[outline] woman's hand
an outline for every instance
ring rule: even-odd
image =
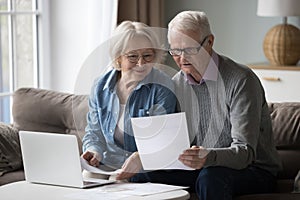
[[[127,179],[130,178],[140,171],[142,169],[142,165],[138,152],[134,152],[125,162],[122,167],[121,171],[116,177],[117,180]]]
[[[99,153],[91,151],[87,151],[80,156],[89,162],[88,163],[92,166],[99,167],[101,159],[101,157]]]
[[[208,150],[200,146],[201,147],[196,146],[192,146],[191,148],[186,150],[179,156],[179,160],[185,165],[192,168],[197,169],[201,169],[204,165],[206,161],[207,155],[209,152]]]

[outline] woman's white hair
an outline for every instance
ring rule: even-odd
[[[181,32],[190,31],[194,32],[199,33],[199,41],[203,40],[205,36],[212,34],[211,31],[209,22],[207,17],[205,13],[201,11],[183,11],[178,14],[169,22],[168,27],[168,39],[170,42],[170,35],[174,32]]]
[[[155,62],[162,62],[164,56],[161,45],[161,42],[158,35],[153,27],[150,27],[144,23],[131,21],[123,21],[120,25],[119,24],[115,30],[114,30],[112,39],[110,41],[110,55],[112,60],[116,61],[120,56],[125,54],[126,52],[127,54],[129,44],[127,43],[134,41],[133,39],[138,36],[142,36],[146,38],[150,42],[150,46],[145,47],[141,45],[141,48],[153,48],[155,52],[156,55]],[[120,69],[117,63],[113,61],[113,65],[116,69]]]

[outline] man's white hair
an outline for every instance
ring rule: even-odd
[[[168,39],[170,42],[170,35],[174,32],[183,32],[190,31],[194,32],[199,33],[199,41],[203,40],[206,36],[211,34],[211,31],[209,22],[207,17],[205,13],[201,11],[183,11],[179,13],[169,22],[168,27]]]

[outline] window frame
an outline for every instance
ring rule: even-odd
[[[23,86],[21,85],[17,86],[17,78],[18,80],[17,72],[16,51],[15,40],[16,29],[13,21],[14,16],[21,15],[32,15],[32,22],[33,54],[33,87],[39,88],[48,86],[49,78],[47,78],[50,64],[46,61],[50,60],[49,57],[50,53],[49,46],[50,48],[49,35],[49,11],[48,13],[49,5],[49,1],[45,0],[32,0],[32,11],[20,11],[12,9],[13,0],[7,0],[8,6],[8,10],[0,10],[0,15],[7,15],[8,26],[9,60],[9,90],[4,92],[0,92],[0,107],[4,106],[4,98],[9,97],[9,103],[10,107],[9,110],[10,118],[9,122],[12,123],[13,122],[12,113],[12,96],[15,90]],[[4,118],[5,120],[4,113],[0,113],[0,118],[2,122]]]

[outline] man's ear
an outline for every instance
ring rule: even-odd
[[[207,45],[211,47],[213,46],[214,40],[214,35],[210,35],[208,39]]]
[[[205,45],[205,48],[207,52],[211,55],[213,47],[214,41],[214,35],[210,34],[212,35],[209,35],[208,39]]]

